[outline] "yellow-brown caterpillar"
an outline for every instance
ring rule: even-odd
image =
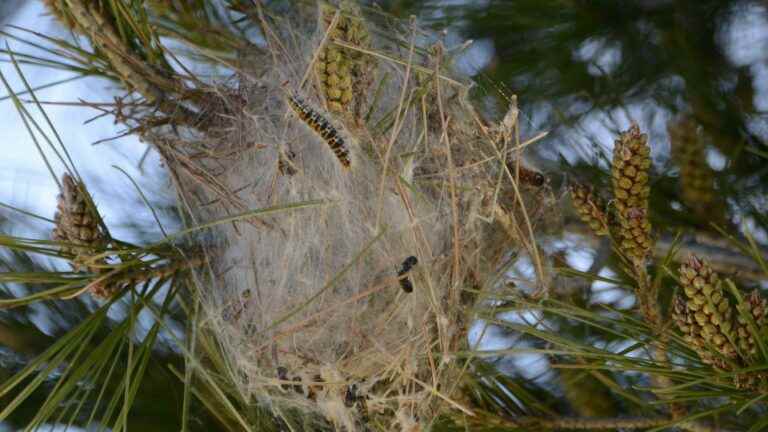
[[[351,163],[349,152],[343,139],[333,125],[314,109],[297,96],[288,94],[288,104],[301,120],[303,121],[321,137],[326,142],[342,165],[346,168],[350,167]]]
[[[519,170],[515,170],[515,161],[511,161],[506,164],[513,176],[515,176],[516,172],[519,174],[519,181],[523,184],[532,186],[539,187],[543,186],[546,180],[543,174],[526,167],[521,164],[519,166]]]

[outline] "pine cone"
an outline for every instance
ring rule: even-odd
[[[54,240],[70,244],[60,246],[63,252],[76,256],[72,264],[77,270],[79,266],[76,262],[86,258],[102,247],[106,241],[106,237],[98,223],[99,217],[95,210],[89,207],[87,200],[85,187],[81,185],[68,174],[64,174],[62,178],[62,191],[58,198],[57,211],[54,217],[56,227],[52,230],[52,236]]]
[[[593,194],[591,188],[578,184],[571,187],[570,191],[574,207],[582,221],[590,227],[597,236],[609,235],[608,220],[607,215],[603,210],[605,207],[601,200]]]
[[[612,170],[612,177],[619,236],[621,250],[628,256],[636,261],[642,261],[647,257],[652,247],[651,226],[648,216],[648,199],[650,192],[648,184],[648,171],[650,167],[650,149],[647,143],[647,135],[641,134],[638,125],[632,125],[629,130],[621,134],[614,147]]]
[[[370,36],[357,6],[350,2],[344,1],[341,6],[340,15],[334,28],[328,33],[328,42],[319,54],[315,69],[324,93],[329,110],[333,112],[358,111],[365,98],[365,93],[371,81],[369,57],[365,56],[361,52],[336,45],[332,42],[336,40],[360,47],[370,47]],[[324,26],[323,31],[331,24],[337,9],[324,3],[321,7],[321,20]],[[353,101],[355,94],[359,100]]]
[[[696,321],[692,311],[687,307],[686,300],[680,296],[676,296],[673,300],[672,318],[682,333],[686,342],[693,348],[704,363],[712,365],[721,369],[726,369],[728,365],[720,358],[712,354],[707,346],[707,342],[703,336],[703,329]]]
[[[680,331],[682,332],[687,342],[689,342],[696,347],[703,346],[705,345],[704,341],[697,336],[700,335],[700,326],[693,320],[693,316],[687,308],[685,299],[680,296],[675,296],[673,300],[672,309],[672,317]]]
[[[766,384],[768,380],[768,373],[757,371],[752,371],[745,373],[739,373],[735,375],[733,379],[736,387],[743,390],[747,390],[755,392],[764,393],[768,391]]]
[[[715,191],[714,172],[706,161],[705,149],[697,130],[697,125],[692,119],[686,117],[676,122],[669,122],[668,129],[672,150],[672,155],[680,169],[681,200],[699,217],[708,220],[715,220],[722,224],[725,219],[724,206]]]
[[[739,307],[741,313],[737,317],[737,324],[736,329],[737,341],[740,353],[746,357],[756,353],[756,343],[748,321],[743,315],[750,315],[758,332],[764,328],[767,308],[766,300],[762,298],[758,290],[754,290],[750,294]]]
[[[710,349],[714,349],[725,357],[736,358],[736,350],[734,344],[736,337],[733,321],[731,305],[726,297],[719,279],[709,266],[692,255],[680,268],[680,283],[683,288],[686,298],[686,314],[690,319],[691,324],[695,323],[698,327],[691,326],[689,330],[691,337],[703,340],[708,343]]]

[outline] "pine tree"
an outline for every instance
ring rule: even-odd
[[[718,139],[707,101],[691,102],[693,114],[668,123],[679,180],[659,171],[653,157],[660,144],[636,122],[616,131],[612,152],[599,167],[565,166],[579,181],[568,185],[570,201],[556,199],[557,173],[537,172],[522,157],[522,147],[535,147],[540,137],[521,128],[516,100],[496,93],[484,99],[470,91],[474,81],[453,66],[457,52],[423,23],[396,17],[409,3],[390,4],[388,11],[351,1],[203,1],[44,0],[49,12],[72,33],[61,40],[22,30],[3,33],[47,50],[44,55],[13,49],[3,51],[19,77],[26,62],[106,78],[124,93],[103,111],[147,143],[168,169],[184,228],[136,245],[115,237],[63,143],[49,135],[60,191],[50,232],[38,240],[3,234],[5,284],[23,284],[26,291],[6,290],[1,300],[0,343],[25,358],[0,369],[0,421],[34,430],[48,423],[145,430],[673,430],[760,430],[766,388],[765,297],[759,289],[745,290],[768,272],[759,241],[730,234],[728,208],[717,192],[730,190],[704,160],[706,148]],[[556,21],[616,11],[615,6],[519,1],[515,25],[542,25],[560,37]],[[568,231],[600,244],[601,255],[589,271],[577,271],[550,246]],[[689,229],[735,243],[741,261],[681,241],[675,229]],[[461,12],[472,32],[509,11],[494,1],[462,10],[441,6],[449,17]],[[45,112],[33,84],[25,83],[30,104],[0,76],[23,121],[38,129],[31,111]],[[53,337],[40,331],[29,317],[34,305],[66,318]],[[515,344],[490,353],[477,344],[476,330]],[[609,283],[622,295],[614,304],[594,300],[595,283]],[[537,359],[543,375],[533,376],[517,362],[522,353]],[[559,62],[543,54],[532,70],[543,70]],[[523,265],[536,275],[530,280],[509,276]],[[733,161],[732,173],[743,173],[755,160]],[[672,193],[690,214],[681,215],[664,195]],[[503,103],[503,117],[484,108],[489,100]],[[41,257],[63,260],[66,271],[49,266]],[[622,43],[638,42],[622,33]]]

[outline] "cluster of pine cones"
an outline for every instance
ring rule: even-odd
[[[672,306],[672,317],[688,343],[705,363],[724,371],[734,371],[754,364],[758,353],[756,336],[762,334],[765,324],[768,306],[757,290],[752,292],[742,301],[735,305],[731,301],[732,296],[725,291],[724,284],[708,264],[693,256],[681,266],[679,283],[683,289],[683,294],[674,298]],[[613,208],[609,211],[606,206],[606,200],[599,196],[593,189],[579,184],[572,186],[570,192],[575,209],[581,220],[598,236],[611,236],[619,251],[637,265],[645,264],[653,244],[648,213],[650,151],[645,134],[641,134],[636,124],[615,141],[612,165]],[[734,380],[736,385],[743,388],[759,388],[768,376],[764,373],[736,374]]]
[[[630,129],[621,134],[615,142],[613,155],[612,172],[613,211],[608,211],[605,204],[607,200],[600,196],[591,188],[578,184],[571,187],[571,195],[574,206],[580,218],[599,236],[612,235],[622,253],[634,263],[643,263],[649,255],[653,244],[650,221],[648,215],[648,198],[650,194],[650,188],[648,184],[648,174],[651,164],[647,135],[641,133],[638,125],[632,125]]]
[[[750,366],[754,363],[758,354],[756,336],[761,335],[765,326],[767,303],[757,290],[752,291],[745,299],[736,305],[732,304],[729,293],[724,289],[724,284],[707,263],[692,255],[680,268],[679,282],[684,293],[674,298],[672,308],[673,319],[684,336],[685,340],[697,353],[704,362],[724,371],[729,371]],[[757,387],[765,377],[763,373],[736,374],[735,382],[738,387]]]

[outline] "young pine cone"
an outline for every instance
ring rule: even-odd
[[[725,294],[717,274],[712,271],[711,267],[694,256],[680,267],[680,283],[686,296],[684,313],[690,317],[690,328],[681,328],[683,332],[687,330],[691,338],[705,343],[708,348],[715,351],[728,358],[735,358],[737,354],[734,344],[736,339],[731,306]],[[675,311],[679,316],[682,312]],[[680,322],[678,317],[678,327]]]
[[[352,49],[342,47],[334,43],[335,40],[360,47],[370,47],[370,36],[359,10],[355,5],[345,1],[342,5],[336,25],[329,33],[327,42],[324,48],[320,51],[315,69],[328,105],[329,110],[333,112],[342,112],[351,110],[363,102],[365,92],[370,82],[370,68],[369,59],[360,52]],[[324,3],[321,7],[321,20],[323,32],[329,27],[338,9]],[[354,101],[355,96],[360,100]]]
[[[648,215],[648,199],[650,192],[648,184],[648,171],[651,165],[650,156],[650,149],[647,142],[647,135],[641,134],[638,126],[634,124],[615,141],[612,165],[612,178],[615,206],[618,225],[619,244],[622,251],[636,262],[644,260],[649,253],[652,246],[651,227]]]
[[[745,300],[743,304],[739,305],[740,313],[737,317],[736,333],[738,346],[741,354],[746,357],[756,353],[756,342],[748,320],[744,315],[750,316],[754,322],[757,332],[760,332],[765,324],[767,305],[766,300],[762,298],[758,290],[753,290]]]
[[[58,197],[57,211],[54,217],[56,225],[51,233],[54,240],[69,244],[60,246],[63,252],[80,257],[87,257],[105,243],[106,237],[99,224],[99,217],[95,210],[89,206],[87,199],[87,192],[84,186],[80,184],[67,173],[62,178],[62,190]],[[74,268],[78,266],[73,263]]]
[[[672,156],[680,170],[680,177],[681,199],[693,212],[698,217],[721,224],[725,222],[724,204],[717,194],[715,188],[715,173],[706,161],[705,147],[698,132],[696,123],[689,117],[685,117],[677,121],[668,123],[667,127],[672,149]]]
[[[703,362],[717,367],[723,369],[727,369],[727,364],[709,351],[707,346],[707,342],[703,336],[703,329],[696,321],[693,312],[687,306],[686,300],[680,296],[674,296],[672,307],[672,317],[680,331],[682,332],[684,339],[697,353]]]
[[[574,207],[582,221],[590,227],[597,236],[609,235],[608,220],[606,213],[603,211],[604,205],[600,199],[594,195],[592,189],[579,184],[570,187],[570,191]]]

